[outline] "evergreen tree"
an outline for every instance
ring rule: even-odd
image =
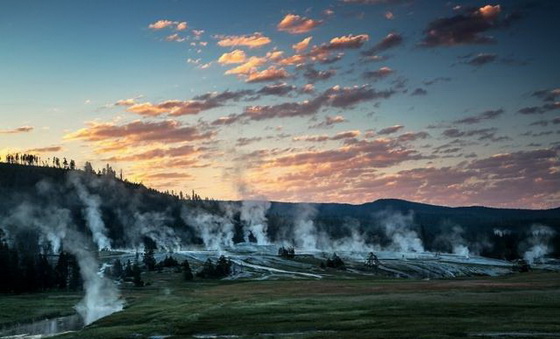
[[[232,264],[230,260],[223,255],[218,259],[215,269],[215,273],[214,275],[218,278],[222,278],[227,276],[230,275],[231,271]]]
[[[69,265],[68,254],[62,250],[59,255],[57,263],[54,270],[55,286],[60,289],[67,289],[68,285],[69,275]]]
[[[150,248],[144,252],[143,258],[143,262],[145,266],[148,271],[154,271],[156,267],[156,261],[154,257],[154,250]]]
[[[185,280],[189,281],[193,280],[193,276],[192,271],[189,264],[188,260],[185,259],[181,265],[183,270],[184,278]]]
[[[116,279],[120,279],[123,275],[124,273],[123,267],[121,262],[119,259],[115,259],[111,270],[111,276]]]
[[[79,266],[75,257],[72,256],[69,261],[69,271],[68,288],[72,291],[76,291],[81,290],[83,283],[83,281],[80,272]]]
[[[132,265],[130,260],[127,260],[127,262],[124,271],[124,277],[127,278],[133,277],[133,272]]]
[[[132,266],[132,274],[133,282],[136,287],[142,287],[144,286],[144,282],[141,277],[141,271],[140,266],[136,263],[135,262]]]

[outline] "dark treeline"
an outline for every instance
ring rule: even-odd
[[[31,255],[9,246],[3,239],[0,243],[0,270],[1,274],[0,283],[0,293],[26,293],[52,290],[75,291],[82,289],[82,280],[75,257],[63,251],[56,255],[39,254]]]

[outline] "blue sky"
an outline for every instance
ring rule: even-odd
[[[338,0],[334,1],[94,1],[4,1],[0,13],[0,115],[0,156],[15,152],[33,152],[45,159],[53,156],[73,158],[80,164],[90,160],[98,168],[108,162],[125,173],[127,178],[164,190],[198,190],[202,195],[222,199],[261,197],[289,201],[328,201],[358,203],[383,198],[398,198],[448,205],[480,205],[539,208],[560,206],[559,182],[560,86],[558,82],[560,51],[557,34],[560,6],[554,1],[507,1]],[[312,38],[298,50],[293,45]]]

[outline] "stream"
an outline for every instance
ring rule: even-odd
[[[78,313],[73,315],[37,321],[30,323],[14,325],[0,330],[0,339],[15,338],[45,338],[66,332],[79,330],[85,326],[82,318]]]

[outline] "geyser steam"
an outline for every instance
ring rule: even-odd
[[[269,201],[244,200],[242,201],[240,218],[244,225],[244,241],[249,242],[251,234],[255,238],[258,245],[268,245],[269,243],[267,232],[268,227],[267,222],[266,213],[271,205]]]
[[[379,219],[387,237],[392,240],[388,250],[403,252],[417,252],[419,253],[424,252],[423,244],[416,231],[412,229],[413,221],[413,213],[405,214],[396,212],[391,214],[388,210],[377,214],[377,218]]]
[[[107,249],[111,248],[110,240],[107,236],[107,231],[101,216],[100,207],[100,200],[99,196],[91,195],[81,181],[81,176],[71,172],[68,176],[69,182],[74,185],[79,198],[85,206],[84,208],[84,212],[86,219],[86,223],[92,234],[93,240],[97,245],[99,250]]]
[[[550,243],[555,233],[553,229],[547,226],[538,224],[536,225],[532,225],[527,242],[529,249],[524,252],[523,257],[527,262],[531,264],[536,261],[540,260],[553,251],[551,247]]]
[[[99,206],[80,182],[76,187],[80,192],[81,198],[88,201],[83,211],[88,222],[88,227],[92,233],[91,237],[79,232],[72,221],[71,214],[69,210],[56,205],[56,196],[61,193],[56,191],[49,185],[45,183],[38,185],[39,194],[45,196],[50,204],[46,206],[24,202],[19,205],[5,218],[0,226],[8,234],[8,241],[13,242],[19,232],[26,232],[31,231],[37,233],[42,239],[50,244],[52,250],[58,252],[61,247],[66,251],[74,255],[79,266],[85,292],[84,297],[75,308],[82,317],[86,325],[112,313],[122,310],[123,304],[119,297],[118,290],[112,281],[104,277],[99,271],[99,264],[96,258],[97,248],[107,248],[111,245],[104,233],[105,228],[97,211]]]

